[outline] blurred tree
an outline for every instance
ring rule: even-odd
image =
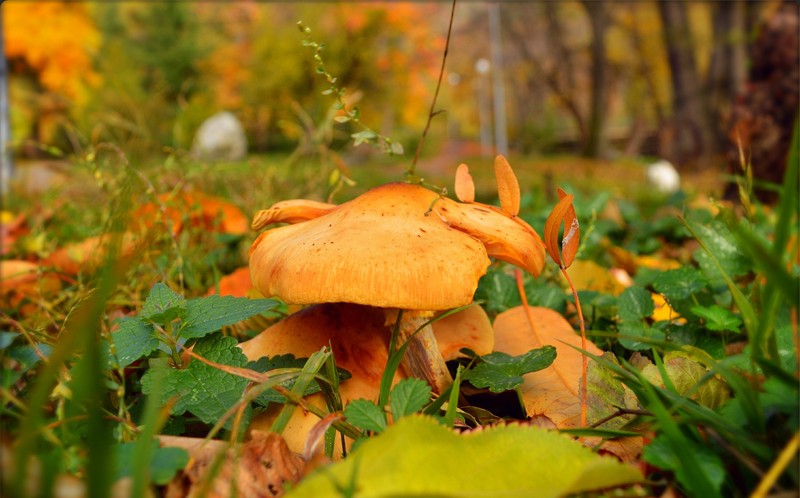
[[[591,31],[591,47],[590,51],[591,57],[591,83],[588,125],[583,153],[587,157],[600,157],[604,151],[604,138],[603,134],[606,110],[606,98],[607,62],[605,37],[609,22],[608,15],[608,7],[605,2],[598,0],[582,0],[590,21]]]
[[[797,122],[800,102],[800,51],[798,47],[798,32],[800,25],[796,1],[784,0],[775,5],[767,12],[750,51],[750,68],[746,83],[735,104],[730,122],[727,156],[729,169],[733,174],[741,174],[739,151],[740,144],[752,167],[752,173],[756,180],[755,193],[760,200],[773,203],[777,198],[777,192],[764,183],[780,184],[783,180],[794,128]],[[734,199],[738,197],[736,185],[730,184],[726,191],[726,197]]]
[[[669,120],[662,128],[659,155],[679,165],[695,162],[703,156],[708,157],[716,150],[715,133],[716,128],[708,101],[702,93],[703,86],[698,64],[688,11],[688,2],[683,0],[657,2],[662,22],[662,28],[670,70],[672,89],[672,115]]]
[[[96,81],[97,76],[92,67],[92,53],[100,42],[99,34],[89,14],[86,4],[69,2],[5,2],[3,19],[5,32],[5,55],[8,61],[12,93],[11,98],[29,112],[29,130],[17,131],[16,135],[30,138],[25,153],[34,155],[39,149],[39,144],[52,141],[60,125],[65,119],[71,104],[83,105],[88,95],[87,84]],[[14,94],[14,90],[25,92],[25,87],[29,91],[24,95]],[[14,84],[14,80],[24,80],[27,84]],[[12,113],[18,107],[12,104]]]

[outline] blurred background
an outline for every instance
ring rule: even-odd
[[[224,111],[222,129],[240,127],[245,139],[225,146],[231,156],[208,154],[206,160],[242,160],[241,156],[260,157],[318,150],[321,144],[350,166],[381,156],[380,148],[353,145],[351,134],[360,130],[356,123],[336,123],[335,97],[322,94],[330,85],[315,69],[317,63],[296,22],[309,26],[314,41],[326,44],[321,56],[348,106],[358,106],[363,124],[402,145],[405,151],[398,163],[409,163],[428,117],[444,51],[451,6],[449,2],[395,2],[259,3],[254,1],[220,2],[7,2],[2,7],[7,103],[3,108],[4,164],[22,168],[31,160],[80,157],[100,144],[115,144],[133,161],[145,162],[168,155],[201,154],[198,131],[207,119]],[[463,159],[501,153],[531,157],[566,156],[611,161],[632,159],[644,163],[666,158],[684,172],[739,172],[738,140],[751,157],[756,176],[766,182],[780,182],[798,105],[797,6],[796,2],[735,0],[725,2],[591,1],[461,2],[456,6],[450,48],[436,108],[446,111],[434,117],[422,157],[433,171],[439,164],[451,173]]]

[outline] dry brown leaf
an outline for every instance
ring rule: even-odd
[[[456,198],[462,202],[471,203],[475,201],[475,187],[473,179],[469,172],[468,166],[462,162],[457,168],[455,176],[455,183],[454,187]]]
[[[581,409],[579,388],[581,376],[583,354],[573,347],[581,348],[581,338],[563,316],[549,308],[539,307],[526,307],[520,306],[508,310],[497,316],[494,323],[495,335],[495,350],[512,355],[521,355],[532,349],[548,345],[555,346],[558,356],[548,368],[523,375],[524,382],[520,389],[528,416],[537,419],[545,417],[560,429],[579,427]],[[615,455],[625,461],[634,461],[641,452],[642,440],[637,437],[603,442],[598,438],[582,438],[584,444],[595,446],[601,443],[601,449]],[[599,356],[604,353],[591,342],[587,342],[586,351]]]
[[[517,178],[510,165],[504,156],[498,155],[495,160],[494,165],[496,180],[497,180],[498,194],[502,211],[510,216],[514,217],[518,215],[520,208],[520,190]]]
[[[212,498],[225,498],[232,497],[247,498],[278,497],[283,495],[286,483],[295,483],[303,476],[305,463],[300,456],[291,452],[281,436],[271,432],[252,431],[250,440],[234,448],[224,441],[175,436],[158,436],[161,446],[183,448],[190,454],[189,465],[169,483],[166,494],[170,498],[199,497],[216,458],[221,453],[225,453],[222,463],[206,493],[201,496]]]

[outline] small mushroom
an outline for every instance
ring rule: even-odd
[[[285,318],[239,346],[250,360],[290,353],[298,357],[307,357],[325,346],[330,346],[338,366],[350,372],[351,377],[340,384],[339,391],[344,404],[355,399],[378,400],[381,378],[388,359],[389,331],[385,324],[385,314],[381,308],[345,303],[327,303],[310,306]],[[474,305],[435,321],[431,326],[439,348],[447,361],[459,357],[461,348],[469,348],[480,354],[488,354],[494,347],[494,336],[489,318],[480,306]],[[283,434],[291,449],[300,452],[312,427],[320,420],[315,415],[297,409],[287,425]],[[264,415],[256,418],[250,426],[251,430],[269,430],[279,410],[270,407]],[[315,394],[306,398],[309,403],[324,408],[325,404],[321,394]],[[402,370],[395,375],[394,383],[406,376]]]
[[[426,322],[434,311],[450,309],[471,304],[480,277],[487,271],[491,257],[501,258],[538,276],[544,264],[544,245],[534,230],[512,212],[474,202],[460,203],[421,186],[403,183],[390,183],[372,189],[352,200],[338,206],[316,203],[303,207],[303,201],[288,201],[256,214],[253,229],[278,221],[299,223],[264,231],[250,249],[250,267],[253,284],[264,296],[277,296],[290,304],[310,304],[332,302],[347,302],[383,308],[389,324],[399,317],[400,340],[410,340],[403,364],[412,375],[427,380],[436,392],[443,392],[452,381]],[[508,193],[510,167],[504,173],[505,197],[514,197],[514,192]]]

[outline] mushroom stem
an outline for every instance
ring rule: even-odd
[[[435,393],[441,394],[451,385],[453,381],[442,355],[430,324],[424,325],[429,319],[419,312],[406,311],[401,314],[398,333],[398,346],[408,342],[401,364],[408,375],[422,379],[428,382]],[[387,311],[387,324],[395,325],[397,318],[397,310]],[[419,328],[419,332],[415,333]]]

